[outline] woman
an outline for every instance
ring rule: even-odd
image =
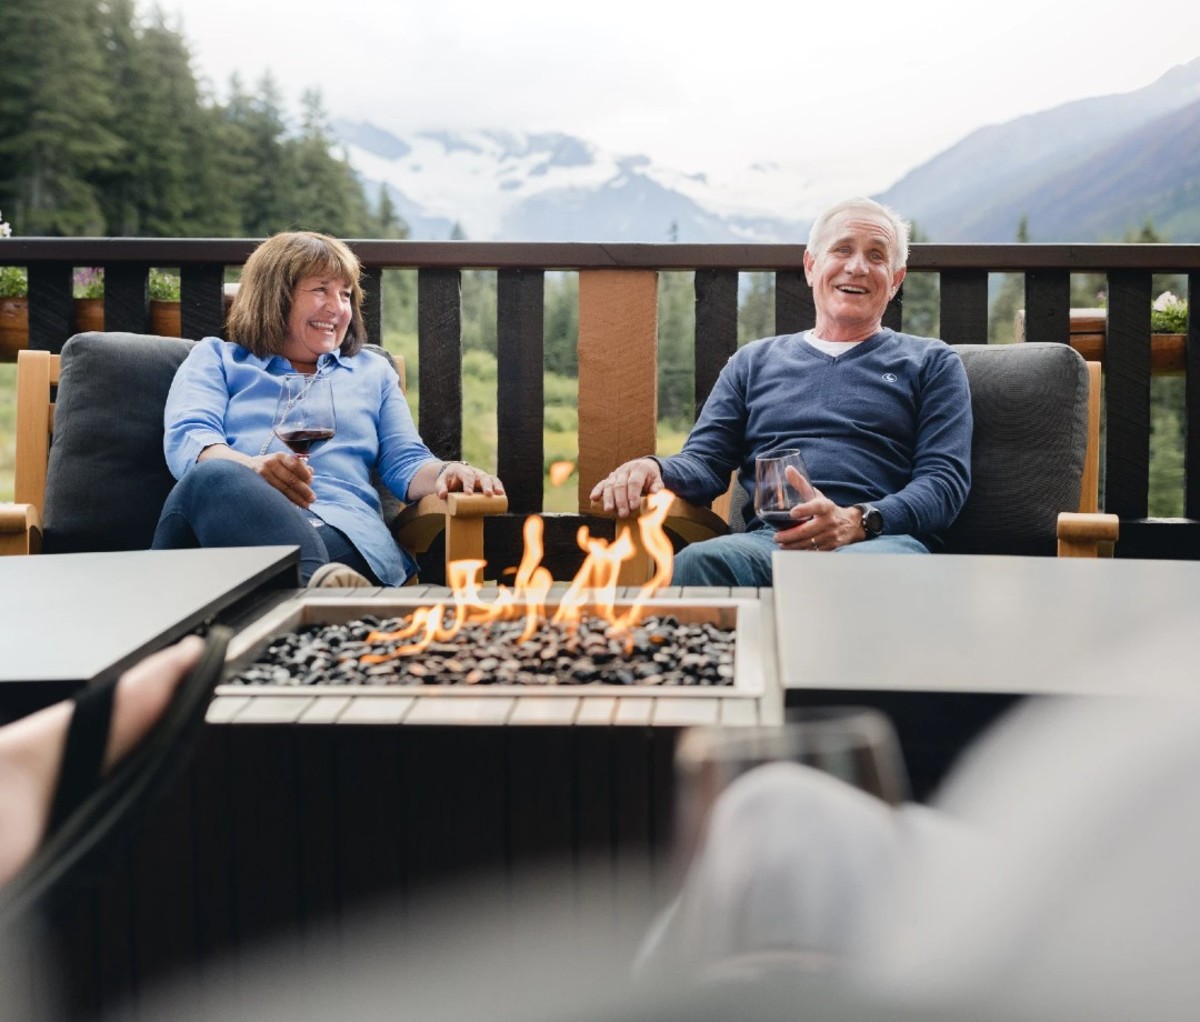
[[[384,522],[371,473],[409,503],[433,492],[443,497],[452,489],[494,495],[504,491],[498,478],[460,462],[442,462],[431,453],[418,434],[392,365],[378,353],[362,350],[365,337],[359,260],[343,242],[314,232],[288,232],[268,238],[249,258],[227,323],[231,341],[208,337],[196,345],[175,376],[164,413],[166,461],[177,482],[164,506],[153,542],[155,548],[292,544],[300,547],[301,581],[309,585],[401,585],[416,571],[415,561],[395,543]],[[271,430],[282,377],[294,373],[329,377],[334,395],[337,432],[314,453],[315,468],[287,451]]]

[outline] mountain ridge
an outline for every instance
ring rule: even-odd
[[[740,182],[715,181],[703,173],[685,173],[657,165],[643,154],[614,154],[568,133],[482,129],[475,131],[422,131],[399,136],[368,122],[338,119],[333,129],[372,198],[384,187],[415,238],[469,237],[479,241],[804,242],[812,215],[845,192],[819,183],[818,168],[758,164]],[[979,129],[912,170],[875,197],[901,211],[931,241],[1013,241],[1024,218],[1032,240],[1070,242],[1117,240],[1148,221],[1173,241],[1200,240],[1200,60],[1172,67],[1152,84],[1130,92],[1081,99]]]

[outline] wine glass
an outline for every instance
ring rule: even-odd
[[[865,706],[831,706],[792,709],[786,722],[777,726],[688,728],[681,736],[675,752],[675,856],[678,869],[685,870],[702,835],[715,800],[736,778],[759,766],[774,761],[790,761],[821,770],[895,807],[909,798],[909,778],[899,740],[887,715]]]
[[[315,446],[333,437],[336,427],[331,381],[328,377],[319,375],[288,374],[281,378],[281,389],[275,413],[273,428],[274,433],[298,457],[307,461]]]
[[[776,529],[787,528],[800,524],[800,520],[792,518],[790,512],[792,507],[810,498],[811,489],[808,485],[809,473],[799,451],[795,449],[779,449],[756,458],[754,508],[758,518]],[[799,488],[786,470],[790,467],[796,470],[802,481]]]

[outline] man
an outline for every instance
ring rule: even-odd
[[[854,198],[834,205],[814,221],[804,257],[805,273],[814,295],[817,322],[812,330],[754,341],[740,349],[726,364],[680,455],[633,459],[596,485],[590,498],[623,518],[637,509],[641,496],[665,488],[694,503],[707,503],[725,490],[733,469],[753,502],[755,458],[782,448],[799,448],[813,482],[801,488],[807,498],[791,509],[795,524],[777,531],[755,517],[748,518],[747,531],[687,546],[675,559],[674,585],[772,585],[771,555],[775,550],[926,553],[940,546],[940,534],[952,523],[966,499],[970,480],[971,410],[966,374],[956,353],[942,341],[895,332],[882,326],[883,312],[905,277],[909,225],[890,209],[868,198]]]

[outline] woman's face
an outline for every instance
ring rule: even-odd
[[[335,277],[307,276],[299,280],[293,289],[291,309],[284,341],[280,354],[294,362],[313,363],[323,354],[339,348],[352,321],[351,286],[347,280]]]

